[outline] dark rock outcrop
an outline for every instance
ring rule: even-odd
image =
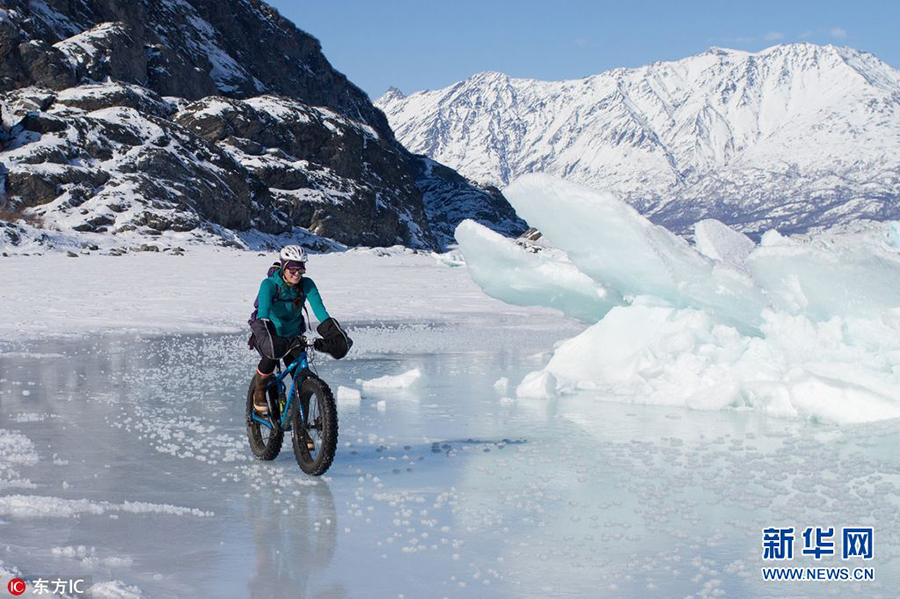
[[[0,65],[0,92],[32,85],[60,90],[81,83],[102,81],[108,78],[147,87],[161,95],[182,97],[193,100],[217,93],[244,98],[266,93],[288,96],[312,105],[326,106],[373,127],[385,136],[393,137],[384,115],[372,105],[365,93],[332,68],[322,52],[319,40],[302,31],[261,0],[192,0],[181,2],[94,0],[48,0],[48,10],[40,10],[27,0],[8,0],[8,10],[19,16],[0,21]]]
[[[260,0],[185,0],[180,2],[93,0],[10,0],[0,14],[0,167],[6,203],[17,209],[28,208],[51,224],[77,231],[159,233],[165,231],[214,230],[214,226],[279,234],[300,227],[348,245],[394,245],[439,248],[453,242],[452,231],[460,220],[472,217],[504,233],[515,235],[525,228],[498,191],[478,188],[448,168],[409,153],[397,142],[385,118],[362,91],[330,66],[315,38],[303,32]]]
[[[457,226],[462,220],[469,219],[512,236],[520,235],[527,230],[527,224],[517,216],[514,210],[496,187],[480,187],[467,180],[454,170],[423,156],[415,157],[413,163],[419,188],[423,190],[423,199],[429,223],[439,243],[444,247],[455,243],[454,232]]]
[[[430,230],[420,224],[428,221],[421,205],[421,196],[411,172],[405,165],[406,157],[393,142],[385,142],[372,127],[348,119],[330,111],[308,106],[284,97],[263,96],[246,100],[210,97],[188,105],[175,116],[175,121],[201,138],[230,152],[281,199],[281,206],[293,222],[299,222],[316,234],[338,240],[349,245],[383,245],[397,243],[413,246],[434,246],[435,240]],[[410,224],[419,224],[419,231],[411,228]]]

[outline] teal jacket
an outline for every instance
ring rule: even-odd
[[[276,334],[282,337],[293,338],[299,335],[303,319],[303,306],[297,302],[298,295],[296,287],[289,287],[282,278],[280,268],[270,277],[263,280],[259,288],[257,318],[270,320],[275,327]],[[329,317],[316,286],[312,279],[302,277],[299,283],[312,310],[319,322],[324,322]]]

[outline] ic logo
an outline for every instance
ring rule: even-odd
[[[17,578],[11,580],[8,584],[8,590],[11,594],[15,596],[19,596],[23,594],[26,590],[26,584],[24,580]]]

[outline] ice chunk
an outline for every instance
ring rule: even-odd
[[[521,217],[537,228],[556,246],[565,251],[575,266],[600,284],[625,296],[648,295],[663,299],[677,307],[694,307],[709,310],[716,318],[745,330],[751,330],[759,324],[759,313],[768,304],[759,289],[740,271],[717,264],[689,246],[687,242],[663,228],[653,224],[611,193],[600,191],[545,175],[533,174],[522,177],[503,191]]]
[[[778,416],[800,416],[842,423],[863,422],[900,417],[900,370],[894,366],[900,358],[900,343],[893,331],[871,326],[868,322],[837,319],[816,323],[806,317],[768,311],[764,312],[763,338],[743,336],[735,328],[716,323],[702,311],[653,305],[641,298],[633,306],[613,309],[603,320],[559,346],[545,369],[528,374],[529,387],[534,387],[542,374],[551,374],[557,379],[556,391],[590,389],[602,392],[604,398],[631,402],[681,406],[698,409],[746,408]],[[880,347],[882,352],[871,352],[869,347]]]
[[[893,401],[865,387],[861,388],[849,385],[847,381],[809,374],[805,374],[802,378],[790,384],[789,389],[792,399],[800,412],[809,414],[823,420],[842,423],[868,422],[899,417],[900,413],[895,397]]]
[[[607,317],[581,334],[564,342],[557,349],[545,369],[564,381],[571,381],[575,386],[613,390],[617,394],[653,396],[653,403],[681,405],[694,393],[708,361],[697,355],[717,346],[722,354],[740,355],[746,342],[733,328],[713,323],[704,312],[690,309],[680,310],[663,306],[655,306],[641,297],[635,306],[614,309]]]
[[[502,393],[506,392],[509,386],[509,379],[506,377],[502,377],[496,381],[493,386],[496,390]]]
[[[559,309],[567,315],[590,323],[597,322],[611,307],[625,303],[619,294],[611,293],[571,264],[546,256],[544,252],[530,253],[511,240],[471,220],[465,220],[457,228],[455,234],[472,277],[488,295],[516,305],[543,305]]]
[[[432,253],[432,257],[441,265],[451,267],[461,267],[466,265],[464,257],[458,250],[452,250],[447,252],[439,254],[437,253]]]
[[[538,371],[527,374],[516,390],[516,396],[520,398],[543,399],[548,399],[556,396],[556,381],[553,375],[547,371]]]
[[[745,235],[730,228],[716,219],[707,219],[694,224],[695,245],[700,253],[714,260],[727,263],[737,267],[742,267],[747,257],[756,245]]]
[[[579,269],[597,281],[605,282],[628,295],[652,295],[664,298],[679,298],[684,281],[692,281],[709,275],[711,265],[684,241],[650,222],[610,192],[597,191],[578,184],[544,175],[533,174],[522,177],[503,191],[519,215],[541,231],[555,246],[564,250]]]
[[[900,249],[900,222],[894,221],[888,223],[888,229],[887,233],[888,235],[888,239],[893,248]]]
[[[422,375],[421,371],[417,367],[399,375],[388,375],[366,381],[359,379],[356,382],[361,385],[364,390],[380,390],[403,389],[411,387],[421,379]]]
[[[361,401],[361,394],[359,390],[344,386],[339,386],[337,392],[337,401],[338,405],[344,405],[348,406],[359,405]]]
[[[506,189],[506,194],[519,213],[568,255],[565,261],[549,253],[544,260],[574,265],[593,280],[632,302],[611,307],[601,320],[577,336],[559,344],[545,368],[528,374],[516,390],[516,396],[546,398],[558,394],[592,389],[602,399],[680,406],[697,409],[750,409],[777,416],[802,417],[844,423],[900,418],[900,269],[896,227],[881,225],[789,238],[769,230],[756,248],[749,239],[713,220],[702,221],[695,227],[696,250],[661,227],[655,226],[610,194],[541,175],[527,175]],[[511,302],[511,274],[529,259],[493,240],[480,246],[471,241],[470,267],[481,260],[486,272],[472,276],[485,290]],[[460,238],[475,237],[479,230],[462,226]],[[553,305],[545,293],[534,296],[545,305]],[[513,256],[506,263],[490,253]]]
[[[829,248],[793,242],[777,244],[769,243],[755,250],[747,259],[747,265],[756,284],[765,291],[774,307],[793,314],[805,314],[816,320],[826,320],[834,316],[858,316],[870,318],[880,318],[883,312],[900,306],[900,255],[876,244],[854,244]]]
[[[782,235],[776,230],[772,229],[765,232],[762,236],[760,242],[760,247],[767,247],[783,245],[796,245],[798,243]]]

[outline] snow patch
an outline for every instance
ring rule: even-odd
[[[36,488],[34,484],[27,479],[21,477],[18,468],[25,466],[33,466],[38,463],[39,457],[31,440],[21,433],[0,428],[0,490],[11,488]]]
[[[44,421],[48,416],[47,414],[30,413],[26,412],[27,413],[19,413],[11,416],[10,420],[17,423],[38,422]]]
[[[65,38],[78,32],[79,28],[67,17],[61,13],[54,10],[47,4],[46,0],[29,0],[28,5],[29,11],[53,30],[59,38]]]
[[[166,252],[132,252],[118,257],[92,254],[75,259],[55,253],[39,257],[21,256],[1,258],[5,282],[0,287],[0,341],[74,335],[90,335],[101,329],[107,332],[180,333],[243,332],[262,276],[278,254],[186,245],[185,255],[176,257]],[[311,255],[307,270],[324,294],[326,305],[343,322],[348,314],[355,322],[375,323],[445,323],[501,309],[515,319],[531,319],[535,309],[509,307],[484,295],[463,269],[440,268],[428,254],[397,246],[393,248],[362,248],[344,252]],[[403,338],[404,351],[414,348],[430,352],[436,335],[455,344],[467,342],[462,335],[444,327],[436,331],[426,328],[409,328]],[[248,244],[281,246],[296,239],[247,233]],[[359,292],[360,285],[371,279],[393,283],[375,296]],[[206,269],[230,273],[228,277],[196,277],[196,272]],[[142,288],[142,310],[134,310],[133,289]],[[54,283],[66,292],[49,296],[40,292]],[[453,293],[423,294],[420,290],[448,288]],[[196,302],[196,297],[219,297],[216,302]],[[30,310],[26,316],[18,307],[27,302]],[[121,236],[108,237],[106,243],[117,243]],[[102,302],[97,301],[98,290],[102,290]]]
[[[66,56],[72,66],[85,63],[89,57],[93,57],[97,51],[96,43],[115,32],[123,32],[124,28],[118,23],[108,22],[99,24],[88,30],[52,45]]]
[[[300,123],[308,123],[312,120],[305,106],[289,99],[276,96],[265,95],[243,100],[246,104],[252,107],[257,111],[269,114],[280,120],[290,119]]]
[[[92,547],[89,548],[84,545],[77,546],[55,547],[51,549],[51,553],[54,557],[72,559],[78,560],[85,567],[92,568],[100,566],[107,568],[123,568],[132,567],[134,560],[130,557],[117,557],[119,556],[101,558],[97,556],[96,548]]]
[[[128,585],[119,580],[115,580],[94,584],[89,588],[90,595],[96,599],[139,599],[144,595],[139,587]]]
[[[143,502],[125,502],[121,504],[114,504],[103,501],[98,502],[86,499],[74,500],[49,496],[23,495],[0,496],[0,515],[6,515],[17,518],[44,518],[49,517],[62,518],[75,517],[85,514],[100,515],[109,512],[128,512],[138,514],[146,514],[150,513],[183,516],[211,517],[215,513],[194,508],[182,507],[165,504],[155,504]]]

